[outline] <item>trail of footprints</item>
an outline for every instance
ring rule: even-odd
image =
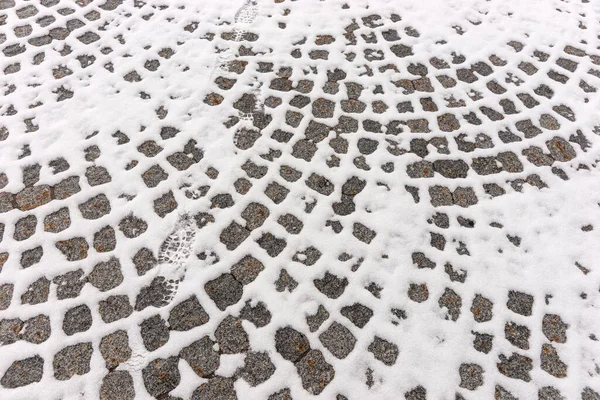
[[[98,346],[89,341],[66,346],[47,361],[38,355],[16,360],[1,373],[0,385],[5,392],[41,382],[49,370],[59,382],[90,373],[92,355],[99,352],[107,365],[98,394],[103,399],[132,399],[146,394],[135,393],[133,374],[140,374],[147,394],[163,400],[183,382],[178,363],[181,358],[205,381],[193,391],[192,400],[245,398],[233,388],[238,378],[255,387],[274,378],[276,356],[293,363],[304,391],[294,397],[321,394],[336,378],[335,361],[345,359],[362,345],[372,357],[364,371],[365,386],[374,387],[378,369],[401,363],[402,351],[399,339],[385,334],[358,335],[367,325],[382,318],[358,300],[342,306],[339,315],[322,304],[305,317],[305,326],[277,326],[271,352],[253,350],[242,320],[250,321],[257,335],[275,319],[267,302],[243,296],[247,286],[262,283],[269,268],[280,268],[270,286],[283,298],[304,289],[327,305],[351,291],[368,291],[376,301],[385,301],[386,283],[375,279],[358,287],[351,275],[364,273],[360,265],[378,263],[367,251],[382,238],[359,205],[377,188],[402,188],[416,205],[428,204],[429,248],[415,249],[403,264],[445,275],[446,289],[435,299],[427,282],[410,282],[405,297],[413,303],[435,302],[453,324],[474,321],[473,350],[486,355],[504,339],[512,350],[499,355],[495,365],[504,382],[516,380],[531,384],[534,367],[556,379],[567,377],[570,371],[560,354],[573,329],[558,314],[544,313],[541,326],[504,320],[504,338],[476,329],[498,315],[511,315],[517,321],[534,321],[534,303],[548,301],[520,291],[507,290],[505,304],[494,304],[484,293],[464,293],[460,285],[469,279],[466,269],[441,260],[449,251],[469,258],[469,240],[453,238],[451,226],[467,231],[479,222],[469,218],[469,209],[480,201],[531,186],[541,189],[591,165],[571,162],[591,147],[587,136],[600,129],[577,125],[577,109],[554,94],[559,85],[576,85],[584,96],[594,99],[600,77],[600,57],[591,45],[566,46],[561,52],[526,48],[527,44],[511,40],[501,52],[517,52],[523,61],[514,66],[497,54],[480,61],[455,53],[430,57],[428,65],[411,61],[420,33],[396,14],[355,18],[341,38],[321,33],[296,42],[289,57],[306,63],[306,69],[275,65],[267,55],[253,53],[252,42],[262,40],[251,29],[259,10],[255,1],[247,0],[235,16],[233,31],[206,40],[234,42],[217,57],[213,89],[203,100],[208,107],[219,107],[238,80],[255,82],[234,102],[225,126],[239,152],[235,160],[245,176],[228,183],[231,193],[215,193],[210,186],[228,177],[211,167],[195,139],[140,174],[146,188],[164,190],[160,183],[198,168],[206,172],[205,180],[183,179],[184,185],[153,198],[153,209],[160,219],[179,209],[179,219],[163,244],[153,249],[141,244],[128,262],[116,256],[117,241],[136,240],[149,230],[149,223],[128,209],[116,226],[95,221],[120,211],[117,207],[131,200],[125,192],[119,200],[100,193],[85,199],[86,189],[114,185],[111,169],[98,144],[85,148],[86,176],[70,175],[66,158],[55,158],[46,167],[34,162],[22,169],[23,190],[0,192],[0,211],[11,223],[0,222],[0,238],[10,236],[17,246],[0,250],[0,270],[39,268],[50,245],[40,239],[70,229],[73,217],[89,221],[94,234],[61,238],[53,244],[70,266],[84,261],[92,251],[110,256],[90,268],[74,268],[54,274],[50,268],[26,286],[7,281],[0,284],[0,344],[7,349],[19,340],[40,345],[58,335],[50,329],[51,318],[63,318],[60,326],[67,337],[84,334],[95,324],[109,325],[122,320],[136,321],[132,327],[104,334]],[[493,382],[495,399],[513,399],[519,396],[495,381],[498,374],[472,362],[460,364],[455,399],[479,398],[470,393]],[[186,284],[187,269],[199,261],[214,268],[232,251],[236,260],[224,273],[206,282],[202,289],[221,313],[213,313],[195,296],[180,295],[177,288]],[[351,241],[357,254],[342,252],[334,257],[346,268],[329,269],[319,260],[332,250],[301,238],[309,225]],[[37,15],[44,7],[69,16],[65,1],[51,0],[20,7],[12,0],[0,1],[2,15],[52,26],[54,17]],[[4,33],[2,52],[10,59],[31,46],[42,48],[85,27],[87,23],[76,19],[50,30],[49,34],[12,45]],[[179,132],[175,126],[163,125],[158,139],[141,142],[136,150],[147,159],[155,158]],[[63,316],[40,314],[25,318],[14,317],[21,308],[78,298]],[[218,376],[222,355],[245,354],[243,366],[230,376]],[[134,300],[121,287],[142,282],[125,279],[121,268],[132,263],[144,283]],[[329,68],[330,47],[335,41],[343,41],[347,69]],[[123,2],[110,0],[84,15],[89,22],[119,8]],[[88,284],[107,296],[96,304],[86,303],[80,295]],[[400,395],[409,400],[426,399],[429,380]],[[390,304],[387,322],[397,326],[412,315]],[[197,244],[215,234],[223,245],[195,255]],[[558,388],[548,384],[539,388],[539,399],[563,399]],[[314,280],[296,276],[297,263],[319,268]],[[267,399],[291,399],[293,394],[284,381]],[[145,354],[134,353],[129,342],[134,329],[140,333]],[[173,343],[193,330],[206,333],[182,348]],[[224,221],[226,210],[249,198],[236,218]],[[599,399],[600,395],[589,386],[580,387],[582,400]],[[61,179],[42,184],[40,170],[48,168]],[[540,330],[544,338],[540,349],[531,349],[530,338]],[[76,37],[83,44],[100,39],[93,30]],[[65,86],[57,90],[57,101],[67,101],[73,94]],[[131,140],[120,130],[111,137],[120,147]],[[172,356],[153,358],[152,352],[170,345]],[[29,38],[30,23],[13,32],[16,38]],[[57,80],[73,72],[65,66],[52,71]],[[576,82],[573,73],[580,68],[589,69],[586,79]],[[9,104],[0,110],[5,117],[21,113]],[[141,368],[124,368],[139,356],[146,362]],[[78,206],[61,206],[62,201],[77,194]],[[23,122],[29,133],[39,129],[31,117]],[[168,107],[155,110],[159,122],[167,117]],[[430,185],[428,179],[440,176],[450,183]],[[0,141],[18,135],[1,128]],[[518,248],[522,238],[508,235],[506,240]],[[19,73],[18,62],[6,68],[4,74]],[[529,90],[524,83],[535,77],[541,83]],[[462,211],[455,221],[449,217],[451,206]],[[214,319],[220,320],[213,331],[201,330]],[[78,56],[82,68],[96,56]],[[136,71],[123,76],[127,82],[140,79]],[[162,49],[159,58],[169,59],[174,50]],[[402,73],[402,79],[388,79],[390,70]],[[30,147],[24,144],[20,158],[30,157]],[[96,307],[102,321],[94,321],[90,307]],[[278,2],[285,17],[291,13],[285,2]],[[494,105],[479,106],[478,101],[492,98]],[[0,186],[6,187],[9,177],[0,173]],[[336,399],[352,399],[352,393],[338,393]],[[320,88],[315,83],[322,74],[328,78]],[[574,133],[566,139],[560,132],[566,127]],[[210,208],[198,205],[206,197],[210,197]],[[498,131],[477,129],[484,122]],[[145,68],[152,72],[155,61],[147,60]],[[254,248],[255,254],[240,252],[238,248]],[[323,162],[332,176],[320,173]],[[44,57],[42,52],[33,56],[34,64]],[[85,0],[77,7],[92,7]],[[137,161],[125,167],[134,171]],[[503,228],[500,221],[490,227]],[[335,183],[344,177],[340,189]]]

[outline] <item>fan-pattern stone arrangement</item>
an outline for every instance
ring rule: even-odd
[[[600,97],[600,12],[592,0],[547,1],[537,22],[534,9],[514,1],[362,1],[272,0],[215,2],[183,0],[0,0],[1,101],[0,121],[0,399],[271,399],[552,399],[600,400],[600,272],[597,221],[600,204],[597,173]]]

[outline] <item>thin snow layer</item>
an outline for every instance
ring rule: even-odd
[[[83,30],[97,32],[101,39],[89,45],[77,39],[78,32],[46,46],[43,64],[32,63],[41,48],[27,45],[24,53],[0,58],[1,71],[19,62],[20,70],[0,77],[5,96],[0,105],[0,123],[10,134],[0,143],[0,169],[8,182],[0,191],[14,194],[23,191],[22,168],[35,163],[42,165],[39,184],[56,185],[68,176],[79,176],[80,192],[24,212],[15,208],[0,215],[5,228],[0,251],[11,254],[0,271],[0,284],[14,284],[11,305],[0,312],[0,320],[27,319],[43,314],[49,316],[52,334],[42,345],[21,340],[0,346],[0,378],[15,361],[39,355],[45,360],[39,381],[17,388],[0,387],[0,399],[96,399],[107,370],[99,348],[103,336],[125,329],[133,354],[115,370],[131,372],[136,398],[151,398],[140,372],[154,360],[178,355],[181,349],[207,335],[216,341],[215,332],[226,315],[238,316],[245,305],[265,304],[273,317],[263,328],[242,320],[252,352],[266,352],[276,369],[269,379],[255,387],[237,376],[245,355],[222,354],[217,376],[234,377],[238,399],[264,399],[286,387],[294,399],[311,398],[295,365],[282,357],[275,347],[276,331],[288,325],[307,336],[312,349],[320,350],[336,375],[325,384],[319,398],[396,399],[422,385],[430,399],[454,399],[456,392],[469,399],[493,399],[498,385],[522,399],[535,399],[541,387],[554,386],[566,399],[578,399],[586,386],[600,393],[600,174],[596,166],[600,155],[600,96],[581,90],[580,80],[600,88],[598,27],[600,8],[594,1],[443,0],[363,1],[325,1],[220,1],[192,0],[124,2],[108,12],[93,3],[84,7],[62,0],[50,10],[59,25],[75,18],[86,22]],[[306,95],[312,103],[322,96],[336,103],[332,116],[317,120],[333,128],[345,113],[339,104],[347,98],[343,82],[338,93],[322,95],[328,72],[338,68],[346,73],[345,81],[362,83],[364,103],[383,99],[390,107],[380,114],[367,107],[359,119],[382,121],[383,131],[342,134],[349,146],[338,168],[329,168],[336,131],[332,128],[309,161],[290,155],[312,118],[312,104],[298,110],[304,117],[296,128],[286,125],[285,111],[265,107],[269,96],[278,95],[286,106],[299,92],[274,92],[268,84],[283,67],[290,67],[293,88],[303,79],[313,80],[315,89]],[[91,245],[95,233],[107,225],[116,228],[116,248],[109,254],[120,259],[124,283],[104,293],[87,282],[78,297],[58,300],[54,283],[47,302],[35,305],[21,304],[21,295],[41,276],[52,278],[80,268],[87,277],[98,263],[109,260],[106,253],[90,249],[85,258],[72,263],[54,243],[82,236]],[[463,179],[448,179],[438,173],[427,179],[409,179],[406,168],[422,158],[410,152],[411,139],[448,135],[447,154],[430,142],[427,147],[435,159],[462,159],[471,166],[473,159],[513,151],[524,163],[519,175],[504,171],[484,177],[470,169]],[[406,78],[410,64],[422,63],[437,74],[428,61],[435,56],[450,62],[455,55],[467,55],[467,66],[494,55],[507,63],[495,67],[491,78],[444,87],[432,77],[434,92],[407,93],[393,82]],[[168,321],[172,308],[194,294],[210,318],[207,323],[185,331],[171,330],[168,343],[148,352],[138,326],[156,314]],[[264,271],[243,289],[241,300],[221,311],[204,288],[249,253],[264,263]],[[171,281],[173,290],[162,307],[151,306],[106,324],[97,304],[111,295],[127,295],[133,307],[140,290],[159,276]],[[560,164],[570,178],[563,182],[551,168],[528,163],[522,152],[533,145],[547,150],[547,141],[557,136],[567,142],[579,129],[589,141],[586,149],[573,143],[577,156]],[[552,343],[569,370],[562,380],[542,369],[539,350],[548,340],[541,330],[545,314],[558,314],[569,327],[566,343]],[[496,133],[526,119],[534,120],[566,103],[577,118],[557,117],[561,128],[519,141],[503,142]],[[494,147],[459,152],[455,136],[438,130],[438,115],[453,110],[445,105],[450,96],[468,106],[455,114],[468,141],[483,133],[494,137]],[[464,115],[483,106],[498,109],[498,96],[486,95],[475,101],[492,77],[510,89],[506,96],[518,105],[520,113],[469,125]],[[87,372],[64,380],[55,379],[54,355],[67,346],[89,341],[94,349]],[[231,252],[221,240],[221,233],[233,222],[246,226],[242,212],[253,202],[269,205],[270,217]],[[557,65],[539,62],[533,77],[516,68],[540,48],[553,60],[564,56],[579,63],[566,85],[547,78]],[[353,350],[343,359],[336,358],[318,337],[335,321],[344,325],[357,340]],[[454,190],[471,186],[479,201],[466,209],[457,205],[432,206],[427,190],[437,184]],[[251,45],[256,58],[246,68],[256,68],[259,60],[274,64],[268,80],[259,74],[231,72],[246,33],[259,35]],[[426,119],[431,132],[387,133],[386,123],[400,118],[396,103],[411,100],[415,109],[408,119]],[[238,178],[250,179],[242,167],[247,160],[267,166],[263,155],[274,149],[282,153],[245,196],[232,189]],[[340,218],[331,210],[342,194],[342,186],[354,175],[365,181],[365,191],[354,198],[356,213]],[[498,372],[499,357],[515,353],[533,359],[529,383]],[[65,311],[84,303],[90,307],[93,323],[88,330],[69,336],[62,330]],[[182,358],[177,360],[181,378],[171,395],[189,399],[197,387],[211,380],[198,376]],[[252,127],[259,112],[271,112],[273,119],[250,149],[241,149],[235,132]],[[111,176],[110,184],[92,185],[85,177],[90,164],[83,152],[94,144],[102,150],[96,162]],[[347,279],[347,289],[336,299],[322,294],[313,283],[327,272]],[[86,219],[79,204],[101,193],[111,201],[111,212],[98,219]],[[8,16],[0,37],[2,48],[21,41],[12,29],[25,24],[15,11],[22,5],[0,11]],[[64,207],[71,211],[71,225],[57,234],[44,232],[44,217]],[[518,315],[506,307],[509,291],[524,292],[534,297],[531,316]],[[189,168],[180,171],[167,160],[191,142],[203,153]],[[505,339],[505,323],[512,321],[531,330],[527,349],[519,349]],[[398,358],[386,366],[368,349],[376,336],[397,346]],[[412,56],[398,59],[380,34],[391,26],[401,34],[403,44],[412,48]],[[341,309],[357,302],[374,312],[364,328],[351,324]],[[493,319],[477,323],[469,309],[479,293],[493,302]],[[552,86],[553,98],[536,97],[543,106],[529,110],[517,98],[518,93],[533,93],[542,83]],[[483,369],[483,382],[471,391],[461,384],[462,364],[476,364]],[[14,239],[15,224],[27,214],[37,217],[37,234],[24,241]],[[159,263],[141,277],[131,259],[143,247],[151,249]],[[130,213],[144,220],[148,227],[140,236],[129,238],[117,227]],[[356,168],[360,138],[376,140],[379,149],[367,156],[371,171]],[[362,54],[373,46],[359,37],[376,31],[386,61],[366,61]],[[333,36],[327,60],[307,59],[317,35]],[[220,76],[238,79],[216,107],[204,100],[218,90],[214,80]],[[256,243],[266,232],[286,240],[286,247],[274,257]],[[327,177],[334,189],[327,197],[303,184],[313,173]],[[449,287],[462,301],[458,319],[437,302]],[[139,175],[159,163],[169,175],[151,189]],[[41,263],[22,269],[20,254],[37,246],[45,249]],[[264,192],[273,180],[290,190],[284,201],[275,205]],[[353,20],[361,22],[352,51],[359,56],[349,62],[345,29]],[[290,235],[277,219],[291,213],[303,222],[302,234]],[[171,191],[178,207],[163,215],[156,213],[156,198]],[[473,349],[474,331],[495,336],[488,354]],[[248,92],[257,98],[253,113],[238,113],[234,103]],[[330,315],[314,332],[307,328],[306,316],[314,315],[322,305]],[[418,303],[407,296],[412,284],[427,284],[428,300]],[[510,182],[536,174],[547,186],[540,188],[522,182],[522,190],[511,190]],[[359,222],[377,234],[368,242],[357,240],[352,227]],[[303,172],[296,184],[283,180],[279,171],[283,164]],[[144,157],[137,148],[152,139],[164,149],[153,157]],[[293,290],[276,290],[282,268],[297,282]],[[225,208],[213,207],[212,198],[220,193],[232,194],[234,205]],[[428,221],[436,211],[448,214],[450,226],[441,230]],[[422,269],[413,264],[414,252],[424,252],[436,267]],[[61,156],[69,162],[68,172],[54,174],[48,164]],[[276,128],[292,132],[295,138],[285,144],[270,139]],[[563,55],[566,45],[584,48],[597,58]],[[447,241],[444,252],[431,247],[431,231],[443,234]],[[303,265],[310,257],[297,253],[313,246],[322,253],[314,265]],[[369,29],[360,21],[376,13],[387,25]],[[492,198],[482,184],[502,184],[508,193]],[[423,111],[418,102],[425,95],[438,105],[439,113]],[[445,263],[467,274],[464,282],[449,279]],[[209,213],[215,220],[200,229],[193,215]],[[52,73],[61,64],[73,72],[59,81]],[[94,54],[94,64],[82,68],[78,56]],[[334,235],[327,220],[341,220],[343,231]],[[34,37],[49,31],[30,18]],[[162,127],[174,127],[179,133],[167,139],[161,136]],[[476,221],[473,229],[459,226],[458,216]],[[161,61],[156,72],[143,67],[150,58]],[[407,184],[420,190],[419,203],[406,189]],[[56,101],[63,88],[73,93],[67,101]],[[98,21],[85,17],[92,9],[103,11]],[[141,79],[130,83],[123,77],[135,70]],[[129,142],[120,145],[114,132],[126,133]],[[231,116],[240,119],[234,129],[225,127]],[[382,289],[378,297],[365,288],[374,284]],[[393,162],[394,171],[386,174],[379,167]],[[215,180],[206,175],[210,166],[219,172]],[[64,6],[75,10],[67,16],[56,11]],[[304,55],[298,59],[289,55],[299,47]],[[168,115],[156,118],[160,107],[168,108]],[[167,57],[156,54],[167,48],[175,51]],[[32,156],[19,157],[27,144]],[[398,68],[378,72],[388,62]],[[467,244],[469,255],[460,254],[461,244]],[[314,200],[317,205],[310,213],[303,212]],[[506,45],[512,41],[522,44],[521,50]],[[386,95],[372,94],[380,84]],[[391,14],[401,15],[401,21],[390,22]],[[352,255],[348,261],[339,261],[342,253]],[[207,195],[201,195],[202,186],[211,186]],[[220,36],[234,31],[232,41]],[[507,237],[521,238],[517,247]],[[398,157],[393,148],[406,150]],[[68,45],[72,54],[61,55]]]

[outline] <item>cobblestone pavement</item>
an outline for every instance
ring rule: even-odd
[[[0,0],[1,91],[0,114],[0,355],[0,399],[307,399],[578,399],[600,400],[600,299],[598,158],[600,63],[599,11],[593,0],[547,1],[532,5],[493,0],[377,2],[354,1],[276,0],[210,2],[185,0]]]

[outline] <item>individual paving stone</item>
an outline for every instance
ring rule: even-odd
[[[525,350],[529,350],[529,344],[530,330],[526,326],[515,324],[517,323],[511,322],[510,323],[506,322],[504,331],[506,339],[513,345],[521,349]]]
[[[111,182],[111,177],[106,168],[99,166],[91,166],[86,169],[85,175],[87,179],[90,186],[96,186]]]
[[[243,128],[235,133],[234,141],[237,148],[241,150],[247,150],[253,146],[260,136],[260,132],[256,130]]]
[[[509,378],[523,380],[524,382],[528,382],[532,379],[529,374],[533,367],[533,361],[528,357],[515,353],[514,353],[508,358],[502,354],[499,357],[500,361],[497,365],[498,371]]]
[[[357,143],[360,153],[366,155],[373,154],[371,153],[375,152],[379,144],[379,142],[375,140],[366,138],[360,138]]]
[[[483,115],[484,115],[493,121],[499,121],[504,119],[504,115],[493,109],[488,107],[479,107],[479,109]],[[502,103],[506,105],[506,102]],[[516,113],[516,109],[514,113],[512,114]]]
[[[119,228],[121,232],[126,236],[124,237],[131,239],[139,236],[145,232],[148,228],[148,224],[142,219],[131,214],[119,221]]]
[[[501,386],[496,384],[495,389],[495,399],[500,400],[518,400],[517,397],[514,397],[511,392],[508,391]]]
[[[446,187],[438,185],[429,187],[429,193],[431,201],[431,204],[435,207],[453,205],[454,203],[452,192]]]
[[[413,301],[419,303],[423,302],[427,300],[429,296],[429,292],[426,284],[410,284],[408,291],[408,297]]]
[[[6,310],[10,305],[12,301],[12,297],[14,289],[14,285],[12,284],[2,284],[4,285],[0,285],[0,310]]]
[[[222,320],[215,331],[215,337],[218,344],[219,344],[220,350],[223,354],[235,354],[248,351],[250,347],[248,336],[242,325],[242,319],[229,315]]]
[[[465,188],[459,187],[453,192],[453,199],[455,204],[465,208],[477,204],[478,202],[477,196],[475,194],[474,190],[470,187]]]
[[[161,358],[155,359],[149,362],[147,366],[142,369],[142,376],[145,388],[150,395],[156,398],[167,398],[168,393],[174,389],[179,385],[181,379],[178,366],[179,357],[173,356],[165,359]]]
[[[60,381],[68,380],[69,379],[76,375],[84,375],[90,372],[90,362],[93,351],[92,344],[88,342],[86,343],[81,343],[65,347],[56,354],[53,361],[54,378]]]
[[[568,324],[564,323],[560,316],[555,314],[545,314],[542,323],[542,331],[546,338],[552,342],[565,343],[567,339],[566,332],[569,326]]]
[[[244,195],[248,193],[252,186],[252,183],[248,180],[244,178],[240,178],[234,182],[234,187],[237,193]]]
[[[552,115],[548,114],[542,114],[540,117],[539,122],[541,127],[545,129],[552,130],[556,130],[560,129],[560,125],[558,122]]]
[[[372,240],[376,237],[377,233],[364,225],[357,222],[353,224],[353,236],[359,240],[365,243],[370,244]]]
[[[159,154],[163,149],[163,148],[156,143],[157,142],[150,140],[152,141],[146,141],[137,147],[137,150],[143,154],[147,157],[153,157]]]
[[[225,273],[213,280],[209,281],[205,284],[204,289],[207,294],[215,303],[221,311],[225,310],[228,306],[235,304],[240,300],[243,294],[243,285],[235,279],[232,274]]]
[[[55,199],[60,200],[65,199],[81,191],[81,187],[79,185],[79,176],[71,176],[61,181],[54,186],[54,190],[53,194]]]
[[[288,143],[291,139],[293,137],[293,133],[284,131],[280,129],[276,129],[272,135],[271,138],[281,143]]]
[[[180,351],[179,356],[186,361],[198,376],[206,378],[211,377],[220,366],[220,357],[219,352],[214,350],[214,343],[207,335],[202,338],[192,343]]]
[[[83,332],[87,331],[92,325],[92,316],[91,311],[87,305],[83,304],[72,308],[65,312],[62,326],[63,330],[66,334],[70,336],[76,333]]]
[[[398,346],[376,335],[373,340],[369,346],[367,350],[372,353],[375,358],[379,361],[389,366],[394,365],[396,361],[399,354]]]
[[[4,319],[0,320],[0,345],[8,345],[16,342],[21,339],[21,334],[24,324],[25,323],[18,318],[14,318],[12,319]]]
[[[211,208],[213,208],[217,207],[221,209],[232,207],[234,204],[232,196],[230,194],[224,193],[226,194],[219,194],[211,198]]]
[[[333,193],[334,189],[334,185],[330,181],[324,177],[315,173],[312,173],[305,182],[308,187],[314,190],[323,195],[328,196]]]
[[[320,304],[316,313],[312,315],[306,315],[306,321],[308,325],[311,332],[317,331],[324,321],[328,319],[330,315],[328,311]]]
[[[25,186],[31,186],[38,182],[40,175],[41,165],[36,164],[26,166],[22,170],[22,181]]]
[[[248,352],[246,356],[244,366],[238,374],[242,378],[252,386],[257,386],[266,381],[275,373],[275,366],[266,352]]]
[[[424,268],[428,268],[432,269],[435,268],[436,264],[428,258],[426,257],[424,253],[420,252],[416,252],[412,254],[412,263],[418,265],[416,266],[420,269]]]
[[[250,235],[250,231],[244,227],[233,221],[230,225],[223,230],[220,236],[220,241],[225,245],[228,250],[234,250]]]
[[[285,269],[282,269],[278,278],[275,282],[276,290],[281,293],[287,289],[290,293],[298,286],[298,282],[293,279]]]
[[[300,233],[303,227],[303,223],[298,218],[291,214],[284,214],[278,218],[277,222],[284,227],[289,234],[293,234],[295,235]]]
[[[101,154],[101,150],[97,145],[93,145],[84,149],[85,157],[86,161],[94,162]]]
[[[492,309],[493,305],[492,301],[477,293],[473,300],[470,310],[473,314],[475,321],[480,323],[489,321],[492,319],[493,313]]]
[[[171,329],[177,331],[187,331],[197,326],[203,325],[209,321],[209,316],[205,311],[195,296],[193,296],[183,301],[177,305],[171,310],[168,321]]]
[[[51,189],[49,185],[39,185],[37,186],[27,187],[15,195],[14,199],[20,211],[27,211],[43,205],[47,203],[52,200]],[[55,188],[55,198],[56,196],[56,186]]]
[[[399,113],[413,113],[414,111],[414,109],[411,102],[409,101],[405,101],[398,103],[397,106],[396,106]]]
[[[585,387],[581,393],[581,399],[584,400],[596,400],[600,399],[600,395],[589,387]]]
[[[526,119],[528,120],[518,121],[515,125],[515,126],[519,132],[523,132],[523,135],[524,133],[526,139],[529,139],[534,137],[542,133],[542,130],[533,124],[530,119]]]
[[[409,391],[404,394],[406,400],[427,400],[427,393],[426,389],[422,386],[417,386],[417,387]]]
[[[346,327],[339,323],[334,321],[330,326],[319,335],[319,339],[325,348],[326,348],[336,357],[340,359],[346,358],[354,348],[356,343],[356,339],[352,333]]]
[[[132,260],[136,268],[138,275],[143,275],[152,269],[156,266],[158,262],[152,251],[149,249],[144,247],[139,250],[135,255]]]
[[[309,350],[307,354],[299,361],[296,364],[297,371],[301,379],[303,388],[313,395],[319,395],[324,389],[335,377],[335,370],[325,359],[320,350]]]
[[[456,70],[457,78],[461,81],[468,83],[472,83],[478,80],[477,76],[469,69],[464,68],[460,68]]]
[[[268,166],[260,166],[249,160],[242,165],[242,168],[250,178],[259,179],[265,176],[268,170]]]
[[[451,281],[456,282],[464,283],[466,279],[467,275],[467,271],[463,270],[464,269],[455,270],[451,264],[450,263],[446,263],[444,267],[445,267],[445,271],[446,273],[449,277]]]
[[[275,346],[278,353],[285,359],[295,363],[305,356],[310,349],[310,345],[305,335],[288,326],[283,328],[278,329],[275,335]]]
[[[430,178],[434,176],[433,163],[423,160],[424,161],[419,161],[408,165],[406,172],[410,178]]]
[[[456,321],[460,316],[462,304],[462,300],[460,296],[453,290],[447,287],[444,292],[438,301],[439,308],[447,308],[449,317],[452,321]],[[448,317],[445,318],[448,319]]]
[[[84,259],[87,257],[87,253],[89,249],[89,245],[86,240],[82,237],[76,237],[71,239],[56,242],[55,246],[60,250],[62,254],[66,257],[67,261],[76,261]]]
[[[168,214],[172,212],[177,208],[178,204],[175,199],[173,191],[169,191],[158,198],[154,200],[154,210],[156,214],[163,218]]]
[[[231,79],[220,76],[215,79],[215,82],[219,88],[223,90],[227,90],[231,89],[236,82],[238,80],[234,79]]]
[[[335,106],[335,102],[323,98],[319,98],[312,102],[312,113],[314,117],[319,118],[332,118],[334,114]]]
[[[565,397],[562,396],[560,392],[555,388],[550,386],[547,386],[540,388],[538,392],[538,400],[565,400]]]
[[[217,376],[209,379],[208,382],[201,384],[192,394],[191,400],[210,400],[214,399],[231,400],[237,400],[237,395],[234,386],[234,379]]]
[[[327,297],[335,299],[341,296],[345,289],[348,284],[348,279],[344,277],[345,278],[340,278],[328,272],[326,272],[322,279],[316,279],[313,281],[315,286],[319,291],[327,296]]]
[[[26,250],[21,254],[20,264],[21,264],[22,268],[28,268],[35,264],[39,263],[44,253],[42,246],[38,246],[32,249]]]
[[[510,290],[508,294],[508,300],[506,306],[512,311],[518,314],[525,316],[532,316],[532,309],[534,300],[533,296],[519,291]]]
[[[412,196],[415,203],[417,203],[421,200],[419,196],[419,188],[414,186],[405,185],[404,187],[408,193]]]
[[[340,103],[342,110],[346,113],[362,113],[366,110],[367,104],[356,99],[351,99],[349,100],[342,100]]]
[[[22,241],[27,239],[33,235],[36,231],[37,219],[35,215],[30,215],[20,219],[16,222],[14,231],[13,238],[18,241]]]
[[[576,153],[570,143],[559,137],[555,137],[545,143],[551,155],[554,159],[560,162],[566,162],[571,160],[576,157]]]
[[[483,186],[486,193],[493,197],[497,197],[505,194],[506,193],[504,189],[498,185],[496,184],[484,184]]]
[[[494,336],[489,334],[482,333],[472,332],[475,336],[473,343],[474,349],[487,355],[492,349]]]
[[[310,162],[317,150],[317,146],[311,140],[301,139],[296,142],[293,147],[292,152],[292,156]]]
[[[484,384],[483,373],[484,371],[482,367],[476,364],[470,364],[462,363],[459,368],[459,373],[461,380],[459,386],[468,390],[473,391]]]
[[[140,311],[151,306],[159,308],[168,304],[168,300],[172,292],[172,286],[163,276],[156,276],[149,285],[142,288],[136,298],[135,310]]]
[[[109,226],[105,226],[95,233],[93,241],[93,246],[97,252],[109,252],[114,250],[116,246],[116,237],[115,232],[113,228]]]
[[[251,113],[255,111],[256,105],[256,99],[254,95],[248,93],[244,93],[238,100],[233,103],[233,107],[243,113]]]
[[[128,360],[132,356],[132,351],[129,345],[129,338],[127,332],[123,330],[119,330],[103,337],[99,345],[100,352],[106,363],[107,369],[111,370],[115,368],[120,364]]]
[[[152,188],[156,187],[162,181],[167,179],[168,175],[160,165],[156,164],[147,170],[141,175],[144,182],[147,187]]]
[[[110,323],[127,317],[132,314],[133,308],[130,303],[127,295],[114,295],[100,301],[98,309],[100,315],[102,319],[105,323]]]
[[[113,257],[105,262],[101,262],[95,265],[94,269],[92,271],[88,276],[88,280],[91,284],[102,292],[110,290],[120,285],[124,279],[121,270],[121,265],[118,259]]]
[[[355,325],[360,328],[362,328],[368,323],[370,319],[373,315],[373,312],[370,308],[359,303],[354,303],[353,305],[349,306],[342,307],[341,314],[347,318]]]
[[[57,174],[61,172],[63,172],[69,169],[70,167],[69,163],[64,159],[64,158],[60,157],[59,158],[52,160],[49,164],[49,165],[53,170],[53,174]]]
[[[276,204],[280,204],[286,197],[290,191],[284,186],[276,182],[272,182],[266,187],[265,194]],[[267,215],[268,217],[268,212]]]
[[[247,300],[244,306],[240,311],[240,315],[238,316],[242,319],[245,319],[253,323],[257,328],[263,327],[269,324],[271,320],[271,314],[263,302],[259,302],[253,307],[250,300]]]
[[[78,207],[84,219],[97,219],[111,212],[111,206],[109,201],[105,194],[100,194],[89,199],[85,202],[78,205]]]
[[[77,270],[68,272],[63,275],[56,276],[53,281],[57,286],[56,291],[58,300],[77,297],[80,293],[87,280],[84,276],[83,270],[79,269]]]
[[[496,157],[492,156],[487,157],[477,157],[473,158],[471,166],[475,172],[481,175],[488,175],[497,173],[502,172],[502,168],[498,165]]]
[[[259,260],[255,258],[250,255],[245,256],[231,267],[231,273],[235,280],[242,284],[242,285],[246,285],[254,281],[260,273],[264,270],[264,266]]]
[[[460,129],[460,125],[458,121],[454,115],[449,113],[447,113],[437,117],[438,125],[441,131],[446,132],[451,132]]]
[[[68,207],[64,207],[48,215],[44,219],[44,230],[47,232],[57,233],[62,231],[70,227],[71,223],[70,215]]]
[[[50,280],[44,277],[41,277],[35,281],[30,285],[25,293],[21,297],[21,304],[30,304],[32,305],[39,304],[46,302],[48,299],[50,287]],[[0,292],[6,292],[9,290],[4,289],[4,285],[0,287]],[[4,296],[0,295],[0,298],[4,298]],[[3,309],[1,305],[0,309]]]
[[[308,266],[313,265],[320,259],[322,254],[316,247],[310,246],[304,250],[296,252],[292,258],[292,260]]]
[[[158,315],[156,315],[143,321],[140,325],[140,334],[145,348],[149,351],[153,351],[161,347],[168,342],[170,335],[166,322]]]
[[[17,388],[41,381],[43,373],[44,360],[38,355],[32,357],[15,361],[10,366],[6,371],[0,381],[2,387],[10,389]]]
[[[275,257],[281,253],[285,247],[286,247],[287,243],[284,239],[276,237],[270,233],[264,233],[257,241],[260,247],[264,249],[270,257]]]
[[[460,178],[466,178],[469,168],[467,164],[462,160],[436,160],[433,164],[434,171],[439,173],[443,176],[447,178],[453,179]]]
[[[128,371],[124,371],[110,371],[103,379],[100,388],[100,400],[135,400],[135,391],[133,381],[133,379]]]
[[[567,371],[568,367],[560,358],[556,349],[553,345],[549,344],[543,344],[540,355],[541,365],[542,370],[553,376],[557,378],[563,378],[567,376]]]
[[[440,228],[445,229],[449,228],[450,224],[449,218],[447,214],[438,212],[432,216],[431,220],[428,220],[429,223],[433,222],[436,226]]]

